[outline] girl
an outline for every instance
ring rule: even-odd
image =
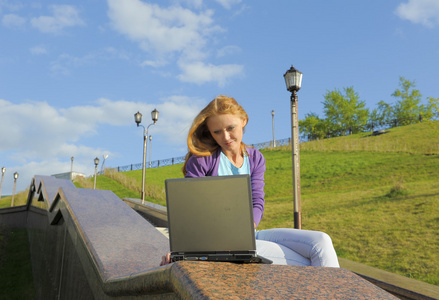
[[[243,174],[249,174],[251,178],[254,224],[256,229],[263,216],[265,202],[264,184],[265,160],[262,154],[256,149],[245,145],[242,141],[244,130],[248,122],[248,116],[244,109],[232,97],[218,96],[205,107],[195,118],[189,131],[187,141],[189,150],[182,170],[185,177],[219,176]],[[339,267],[337,256],[329,236],[322,232],[284,228],[256,231],[256,246],[258,254],[272,260],[274,264],[332,267]],[[170,263],[169,254],[162,257],[162,265]]]

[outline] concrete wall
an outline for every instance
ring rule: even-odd
[[[27,226],[27,220],[28,210],[26,205],[24,206],[19,206],[7,208],[4,208],[0,209],[0,225],[5,227],[18,228],[26,228]]]
[[[93,299],[93,293],[84,272],[83,266],[79,257],[79,252],[72,239],[72,237],[67,230],[66,221],[62,217],[56,225],[49,224],[47,211],[40,209],[40,212],[35,211],[28,214],[28,232],[32,262],[32,268],[36,293],[36,299]]]

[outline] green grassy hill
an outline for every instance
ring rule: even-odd
[[[362,134],[305,143],[301,144],[301,167],[302,222],[303,229],[325,231],[331,236],[338,256],[432,284],[439,285],[439,188],[439,121],[391,129],[388,133],[376,136]],[[266,205],[264,217],[258,229],[278,227],[293,227],[292,171],[291,150],[286,147],[262,150],[266,160]],[[109,172],[97,178],[97,188],[113,190],[119,197],[140,197],[142,170],[119,173]],[[164,182],[166,178],[182,177],[181,164],[146,170],[147,200],[165,206]],[[93,187],[91,179],[74,183],[80,187]]]

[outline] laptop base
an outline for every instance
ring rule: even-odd
[[[222,252],[208,253],[202,252],[204,253],[171,253],[171,262],[184,261],[201,261],[222,262],[245,263],[255,263],[272,264],[272,261],[266,258],[257,255],[253,253],[238,253]]]

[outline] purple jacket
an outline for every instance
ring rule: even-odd
[[[265,164],[265,160],[262,154],[256,148],[246,148],[249,155],[250,172],[251,180],[253,204],[253,208],[254,222],[258,225],[262,218],[263,214],[265,201],[264,198],[265,195],[264,190],[264,174],[266,169]],[[197,156],[195,155],[191,156],[187,163],[186,168],[187,173],[186,177],[218,176],[218,170],[220,159],[221,148],[218,148],[217,152],[210,156]]]

